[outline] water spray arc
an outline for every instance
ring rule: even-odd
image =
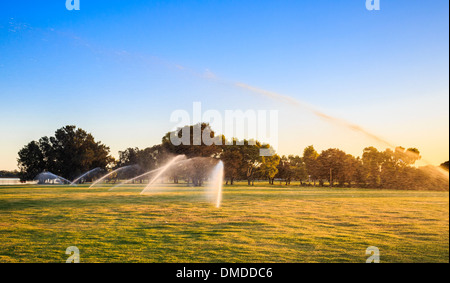
[[[91,174],[101,171],[101,168],[97,168],[93,169],[83,174],[78,177],[73,181],[72,181],[70,185],[72,186],[76,185],[77,182],[81,180],[85,177],[90,175]]]
[[[91,188],[97,184],[103,181],[107,178],[115,173],[118,173],[124,171],[124,170],[132,168],[138,166],[136,165],[129,165],[117,169],[105,175],[99,179],[97,180],[93,183],[91,185],[89,188]]]
[[[219,161],[212,171],[210,183],[208,187],[208,193],[211,200],[214,201],[216,208],[220,208],[222,201],[223,188],[224,176],[224,166],[222,161]]]
[[[121,186],[132,182],[136,180],[138,180],[146,176],[153,174],[154,173],[160,172],[162,173],[159,173],[159,176],[165,172],[161,172],[162,171],[166,171],[168,169],[167,165],[174,165],[175,163],[179,163],[181,159],[182,160],[186,158],[185,157],[184,155],[179,155],[170,160],[169,163],[164,166],[163,167],[152,170],[149,171],[140,175],[127,180],[118,184],[110,189],[108,190],[111,191],[116,188]]]
[[[111,191],[116,188],[142,178],[156,172],[160,171],[163,168],[159,168],[147,172],[140,175],[127,180],[116,185],[108,190],[109,191]]]
[[[168,163],[161,168],[161,169],[152,179],[141,193],[141,195],[149,191],[155,181],[160,177],[168,170],[170,169],[172,165],[178,161],[187,157],[183,155],[178,155],[168,162],[166,162]]]
[[[187,159],[185,155],[179,155],[174,157],[161,167],[124,181],[108,190],[109,192],[118,187],[136,180],[155,174],[149,181],[145,188],[141,191],[141,195],[150,193],[157,185],[156,184],[157,180],[165,176],[170,173],[174,173],[177,174],[181,172],[186,173],[186,168],[192,173],[189,169],[196,168],[195,170],[200,170],[205,173],[204,178],[209,179],[208,185],[205,192],[209,200],[218,208],[221,206],[222,200],[224,176],[224,165],[222,161],[215,162],[215,159],[208,157],[196,157]]]

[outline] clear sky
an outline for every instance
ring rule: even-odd
[[[301,154],[304,147],[312,144],[320,151],[331,147],[340,148],[354,155],[360,155],[364,147],[373,145],[383,149],[383,145],[351,130],[322,121],[304,109],[277,102],[233,85],[238,82],[291,97],[308,104],[323,112],[359,125],[396,145],[418,148],[424,157],[434,164],[439,164],[449,159],[449,2],[445,0],[420,1],[416,0],[381,0],[381,11],[367,11],[364,0],[299,0],[155,1],[81,0],[81,11],[67,11],[64,0],[35,1],[0,1],[0,169],[16,169],[17,152],[28,142],[53,133],[63,125],[76,125],[92,133],[96,139],[110,146],[113,155],[129,146],[143,148],[159,143],[163,135],[175,126],[168,120],[175,109],[191,110],[193,102],[201,101],[204,110],[275,109],[280,111],[278,151],[282,154]]]

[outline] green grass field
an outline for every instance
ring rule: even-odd
[[[370,245],[380,248],[381,262],[449,262],[449,192],[402,191],[287,187],[258,184],[254,187],[239,185],[225,186],[222,207],[218,209],[205,200],[203,188],[178,187],[168,186],[165,192],[148,195],[140,195],[141,186],[133,186],[110,192],[105,188],[90,189],[86,186],[0,186],[0,262],[65,262],[68,257],[65,253],[67,246],[79,247],[81,262],[303,262],[349,262],[364,263],[368,256],[364,253]]]

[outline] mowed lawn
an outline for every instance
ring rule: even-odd
[[[449,262],[449,192],[371,190],[357,189],[304,188],[296,186],[268,186],[261,183],[252,188],[244,185],[225,186],[222,207],[218,209],[205,198],[204,188],[166,186],[159,193],[140,195],[142,188],[137,185],[112,191],[102,187],[90,189],[86,186],[0,186],[0,262],[65,262],[68,257],[65,253],[67,247],[75,246],[80,249],[80,262],[303,262],[349,262],[364,263],[368,257],[365,252],[369,246],[379,247],[381,262]]]

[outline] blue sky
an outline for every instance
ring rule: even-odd
[[[326,113],[358,124],[392,142],[407,147],[417,147],[428,160],[435,164],[448,160],[449,132],[449,57],[449,1],[431,1],[381,0],[381,11],[366,11],[364,0],[246,1],[105,1],[81,0],[81,11],[66,11],[64,0],[40,1],[1,1],[0,8],[0,169],[15,169],[18,150],[28,142],[53,133],[56,129],[68,124],[74,124],[93,133],[95,137],[110,146],[113,154],[127,147],[145,147],[159,143],[163,134],[175,126],[169,122],[171,112],[177,109],[191,110],[193,101],[200,101],[205,109],[276,109],[280,110],[279,152],[300,154],[305,146],[314,144],[319,151],[331,147],[341,148],[358,156],[364,147],[377,144],[364,136],[326,123],[301,109],[295,109],[234,87],[232,83],[239,82],[286,95],[307,103]]]

